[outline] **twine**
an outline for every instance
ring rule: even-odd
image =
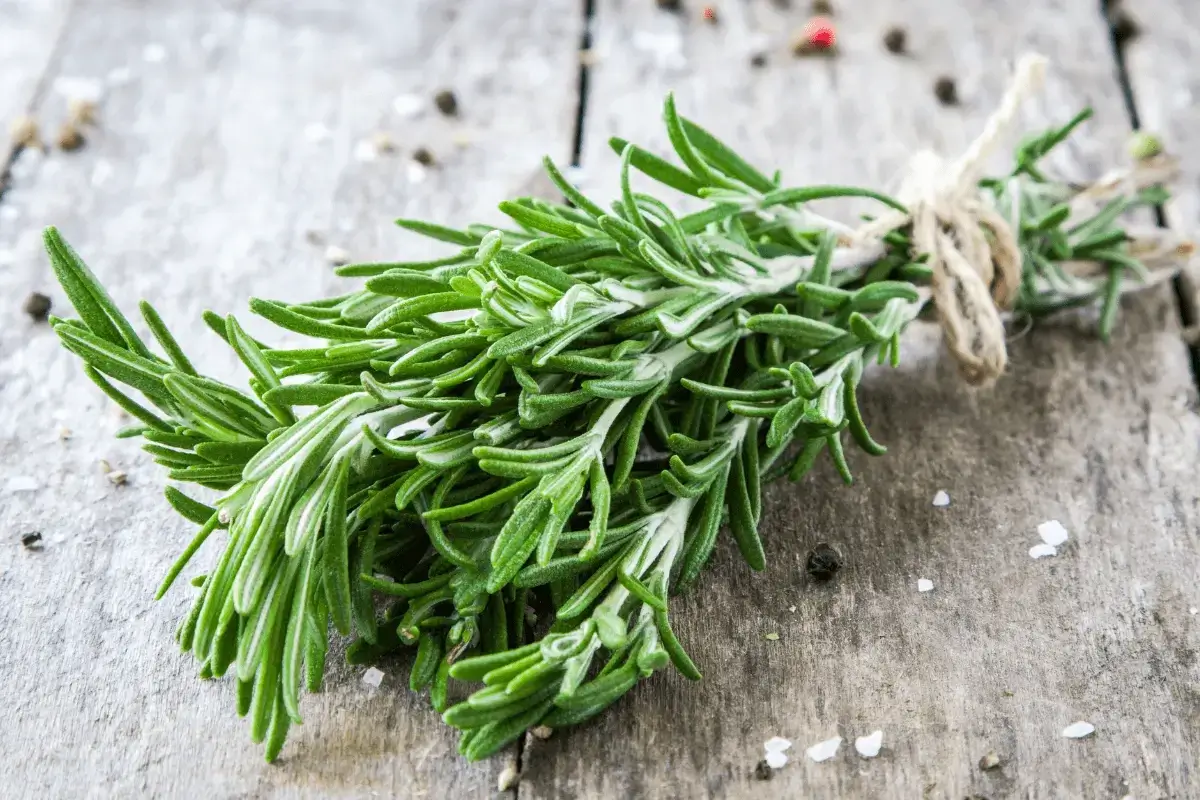
[[[1047,60],[1039,55],[1022,57],[1009,88],[981,134],[955,163],[949,164],[932,152],[923,152],[914,157],[900,195],[909,213],[892,212],[858,229],[852,236],[859,244],[877,241],[891,231],[911,223],[913,243],[920,252],[928,254],[932,274],[932,295],[946,343],[966,380],[977,387],[993,383],[1003,372],[1007,363],[1006,337],[1001,312],[1011,308],[1017,297],[1023,272],[1017,238],[1007,222],[978,192],[978,183],[987,160],[1014,123],[1022,102],[1042,86]]]

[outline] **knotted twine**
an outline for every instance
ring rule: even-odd
[[[893,211],[854,231],[853,238],[858,243],[876,242],[892,231],[912,223],[912,240],[918,252],[928,254],[932,275],[932,296],[946,343],[966,380],[973,386],[986,386],[997,380],[1007,365],[1006,338],[1001,312],[1013,306],[1021,284],[1022,266],[1018,240],[1007,220],[979,195],[978,182],[988,159],[1014,123],[1021,103],[1042,86],[1047,62],[1044,57],[1029,54],[1021,59],[1009,88],[980,135],[957,161],[950,165],[933,152],[921,152],[914,157],[899,196],[909,212]]]

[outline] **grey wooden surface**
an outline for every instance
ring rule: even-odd
[[[200,309],[236,310],[250,293],[302,298],[334,287],[309,229],[358,256],[391,256],[420,246],[388,225],[397,214],[457,222],[493,219],[496,200],[534,187],[539,155],[569,159],[577,98],[576,54],[585,4],[563,0],[394,4],[250,3],[214,5],[76,0],[54,58],[55,31],[17,60],[0,25],[0,109],[9,114],[8,87],[132,68],[133,82],[108,90],[99,129],[81,153],[17,161],[0,212],[0,248],[14,258],[0,273],[0,595],[0,788],[28,797],[475,797],[494,793],[497,773],[516,752],[467,768],[433,713],[390,676],[379,691],[362,686],[357,670],[337,669],[275,766],[265,766],[236,719],[228,686],[199,683],[169,640],[185,595],[151,604],[152,588],[189,533],[160,499],[162,477],[131,444],[110,438],[122,423],[48,333],[20,316],[20,299],[49,281],[36,230],[57,223],[125,303],[151,298],[186,342],[207,343]],[[678,632],[706,676],[700,685],[658,675],[594,724],[523,744],[518,797],[1184,798],[1200,795],[1200,616],[1197,462],[1200,434],[1194,384],[1170,289],[1126,300],[1118,334],[1107,347],[1093,338],[1086,315],[1044,324],[1014,344],[1010,374],[990,393],[964,390],[928,327],[912,330],[901,369],[872,374],[863,401],[869,426],[892,449],[882,459],[852,458],[859,485],[843,488],[827,466],[801,485],[774,486],[766,513],[769,571],[753,576],[726,547],[699,591],[678,601]],[[998,98],[1014,55],[1035,48],[1055,59],[1049,87],[1026,121],[1060,120],[1090,102],[1099,113],[1058,166],[1084,178],[1119,158],[1130,126],[1102,18],[1093,3],[1037,1],[1033,11],[985,1],[838,2],[840,58],[795,61],[785,46],[807,3],[718,2],[720,25],[658,11],[649,0],[595,0],[582,158],[584,187],[611,197],[616,162],[604,142],[612,133],[662,147],[657,107],[672,88],[682,109],[795,182],[853,181],[888,186],[916,146],[954,153],[971,139]],[[1136,99],[1148,124],[1165,126],[1183,150],[1195,142],[1193,105],[1165,100],[1198,80],[1188,33],[1200,33],[1188,0],[1141,0],[1158,21],[1128,53]],[[390,105],[397,94],[428,95],[445,84],[459,91],[463,119],[399,119]],[[848,567],[831,585],[811,585],[802,574],[805,555],[820,540],[842,548]],[[765,784],[752,777],[764,740],[776,734],[795,741],[792,762]],[[1068,526],[1072,541],[1055,559],[1030,560],[1038,523],[1054,517]],[[383,128],[399,142],[400,155],[361,163],[355,143]],[[1196,162],[1193,154],[1172,223],[1197,228]],[[446,162],[419,184],[409,182],[406,154],[424,144]],[[906,23],[914,56],[897,60],[879,45],[884,27]],[[958,75],[963,106],[939,108],[930,87],[939,73]],[[833,761],[810,763],[802,749],[837,734],[847,739]],[[210,343],[192,348],[201,366],[232,375],[232,360]],[[881,728],[885,750],[870,762],[853,753],[853,738]],[[96,464],[101,457],[130,472],[130,486],[110,487]],[[1065,741],[1061,728],[1081,718],[1097,725],[1092,739]],[[32,0],[23,8],[27,29],[57,30]],[[44,532],[44,550],[25,553],[15,541],[27,529]],[[37,112],[60,119],[66,100],[44,91]],[[1002,768],[984,774],[975,764],[990,749],[1002,756]],[[35,492],[6,493],[9,479],[35,477]],[[309,141],[312,123],[329,127],[329,142]],[[748,65],[757,48],[770,52],[765,70]],[[945,510],[929,503],[940,488],[953,498]],[[164,45],[163,62],[143,60],[152,44]],[[933,593],[916,592],[919,577],[934,581]]]
[[[343,11],[340,4],[283,0],[217,4],[76,0],[55,69],[47,78],[104,79],[114,68],[129,67],[131,82],[106,91],[98,127],[83,150],[39,160],[27,152],[13,165],[13,186],[0,203],[0,244],[13,260],[0,273],[0,570],[0,797],[474,797],[494,791],[504,758],[468,768],[455,753],[455,735],[392,674],[377,691],[361,683],[362,669],[332,669],[325,693],[305,700],[305,725],[296,729],[279,765],[267,766],[236,715],[230,685],[197,681],[195,663],[175,649],[171,636],[191,594],[186,586],[153,604],[153,589],[193,532],[162,500],[163,477],[131,442],[112,439],[122,422],[44,325],[32,325],[19,310],[26,293],[39,288],[63,303],[40,249],[40,228],[53,222],[77,246],[127,309],[144,296],[156,305],[204,368],[241,380],[232,360],[198,318],[203,308],[243,312],[248,296],[316,297],[336,288],[322,247],[306,241],[310,230],[361,258],[391,257],[422,245],[390,224],[394,216],[496,220],[495,201],[523,190],[547,153],[564,160],[570,153],[575,112],[577,48],[582,20],[571,1],[361,3]],[[355,158],[356,145],[380,129],[391,133],[400,152],[367,163]],[[415,184],[408,175],[411,152],[421,145],[433,151],[443,165]],[[430,99],[443,86],[456,91],[462,109],[457,122],[440,117]],[[35,112],[50,123],[63,119],[67,98],[48,91]],[[411,93],[422,97],[426,110],[410,120],[395,113],[393,98]],[[97,466],[101,457],[130,474],[128,486],[112,487]],[[41,552],[24,552],[17,539],[33,529],[45,536]],[[37,492],[7,493],[10,478],[37,478]],[[309,140],[314,123],[330,129],[328,141]],[[59,423],[74,433],[65,443],[55,437]],[[10,34],[0,20],[0,52]]]

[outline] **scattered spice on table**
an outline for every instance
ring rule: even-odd
[[[934,85],[934,93],[941,104],[948,106],[958,105],[959,101],[956,83],[954,79],[948,76],[941,76],[936,81]]]
[[[890,52],[894,54],[902,54],[906,51],[907,43],[907,33],[904,28],[897,26],[893,26],[887,30],[884,36],[883,41],[885,48]]]
[[[824,582],[830,580],[842,566],[843,562],[841,553],[828,543],[820,543],[813,548],[808,555],[806,562],[806,571],[810,578],[819,582]]]
[[[68,114],[71,121],[80,126],[95,124],[97,120],[98,106],[95,100],[82,97],[72,97],[68,102]]]
[[[85,139],[78,125],[71,121],[67,121],[60,128],[56,140],[57,145],[62,151],[71,152],[80,149],[85,143]]]
[[[448,116],[456,116],[459,110],[459,106],[457,98],[454,92],[448,89],[440,90],[435,96],[434,101],[435,105],[442,114]]]
[[[33,320],[39,322],[45,321],[48,317],[52,307],[52,300],[47,296],[38,292],[32,292],[25,300],[23,306],[23,311]]]
[[[436,163],[436,159],[432,152],[427,148],[423,146],[417,148],[412,155],[412,159],[417,163],[425,167],[433,167]]]
[[[13,121],[10,126],[10,142],[14,148],[33,148],[44,149],[40,136],[40,128],[35,118],[30,115],[22,115]]]
[[[828,55],[832,54],[836,48],[836,29],[830,18],[817,16],[809,20],[794,37],[792,43],[792,51],[797,56],[806,56],[819,54]]]
[[[1113,3],[1115,7],[1109,12],[1109,23],[1113,38],[1118,46],[1123,46],[1141,34],[1140,26],[1136,21],[1122,5]]]

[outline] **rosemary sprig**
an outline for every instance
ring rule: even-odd
[[[760,529],[763,484],[785,475],[798,481],[825,451],[848,484],[852,479],[845,441],[881,456],[859,412],[858,387],[869,363],[898,363],[901,334],[927,303],[930,271],[902,227],[876,245],[847,245],[847,227],[812,212],[809,203],[830,197],[864,197],[903,211],[899,201],[868,189],[834,186],[783,188],[677,110],[668,97],[663,118],[681,167],[620,139],[621,198],[606,208],[581,194],[548,160],[545,168],[569,205],[523,197],[500,204],[513,226],[454,229],[405,219],[398,225],[460,248],[439,261],[351,264],[337,272],[366,279],[358,292],[297,304],[251,299],[252,312],[315,341],[308,349],[278,349],[249,337],[233,317],[204,316],[250,371],[250,394],[199,375],[152,306],[140,309],[165,358],[144,343],[83,262],[52,227],[44,235],[51,262],[80,319],[51,321],[63,344],[85,362],[85,373],[139,423],[121,434],[139,437],[170,478],[221,492],[213,506],[168,487],[170,505],[201,528],[162,582],[162,597],[201,547],[216,538],[218,554],[176,636],[207,678],[234,674],[238,710],[273,760],[300,716],[300,689],[320,690],[330,627],[357,637],[346,657],[359,664],[401,647],[417,648],[410,680],[462,734],[460,749],[471,760],[488,756],[532,725],[570,726],[601,712],[643,678],[671,663],[689,679],[701,676],[669,625],[669,597],[696,583],[725,525],[751,569],[763,570],[766,557]],[[1120,290],[1145,270],[1129,254],[1121,216],[1136,205],[1162,201],[1159,188],[1116,199],[1091,217],[1076,219],[1069,201],[1079,190],[1048,178],[1039,161],[1085,119],[1087,113],[1020,145],[1012,173],[979,185],[1017,232],[1025,267],[1017,312],[1032,315],[1102,301],[1101,334],[1110,333]],[[635,168],[669,188],[707,200],[706,208],[679,218],[659,198],[633,191],[629,176]],[[554,609],[548,631],[530,631],[526,609],[535,598]],[[446,708],[449,678],[485,684],[462,703]],[[1066,266],[1079,259],[1103,264],[1104,281],[1073,277]],[[386,614],[376,616],[378,595],[394,599]]]

